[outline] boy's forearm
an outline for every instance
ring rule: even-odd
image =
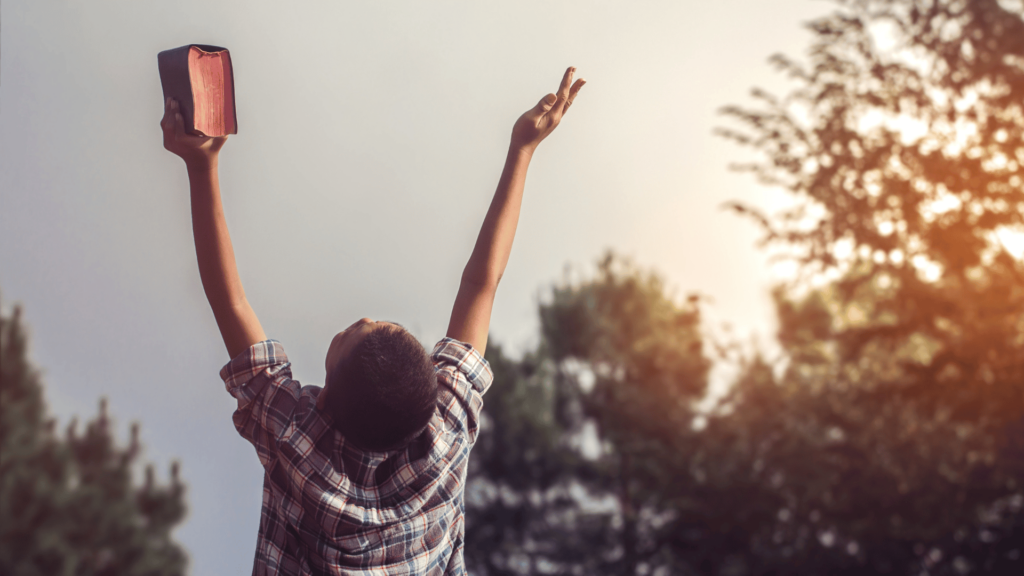
[[[237,270],[232,246],[224,216],[219,187],[217,158],[213,158],[211,162],[200,165],[187,165],[190,184],[193,231],[197,258],[200,274],[205,293],[216,315],[219,307],[232,305],[244,301],[245,295]]]
[[[500,179],[470,259],[463,272],[462,282],[496,287],[505,270],[510,254],[519,217],[527,171],[533,152],[531,148],[512,145],[509,149]]]

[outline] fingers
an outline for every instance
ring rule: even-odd
[[[176,104],[173,99],[169,97],[165,102],[165,112],[160,122],[160,124],[163,134],[163,138],[164,148],[170,151],[174,151],[176,144],[177,137],[175,133],[175,123],[174,119],[176,110]]]
[[[567,100],[570,92],[570,87],[575,70],[575,67],[569,67],[565,72],[561,81],[557,94],[558,98],[562,100]]]
[[[174,111],[174,129],[176,137],[179,137],[185,133],[184,128],[183,121],[183,117],[179,110],[178,110],[176,102],[173,102],[172,104]]]
[[[169,96],[165,103],[165,113],[160,123],[165,132],[169,132],[169,136],[176,138],[181,136],[183,131],[183,120],[176,100]]]
[[[160,126],[166,130],[169,126],[173,126],[174,109],[173,111],[172,107],[174,102],[172,98],[168,97],[165,101],[165,111],[163,116],[160,122]]]
[[[197,129],[195,132],[187,132],[184,127],[183,116],[175,99],[168,97],[165,103],[165,114],[160,123],[165,130],[170,132],[173,139],[179,140],[185,138],[197,137],[205,139],[209,137]]]
[[[552,108],[551,113],[553,121],[557,122],[571,104],[578,91],[586,81],[577,81],[574,85],[572,81],[576,68],[574,67],[568,67],[564,74],[557,93],[557,100]]]
[[[580,78],[574,83],[571,88],[563,109],[563,113],[569,109],[577,95],[582,86],[586,84],[586,80]]]
[[[568,99],[570,86],[575,69],[574,67],[569,67],[565,71],[556,95],[557,99],[550,111],[550,115],[554,123],[558,121],[564,111],[564,106]]]
[[[552,109],[552,108],[558,100],[557,96],[554,94],[547,94],[540,100],[537,106],[537,110],[542,114],[547,112]]]

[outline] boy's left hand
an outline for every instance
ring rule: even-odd
[[[517,121],[514,126],[512,136],[512,146],[531,151],[555,129],[563,116],[575,99],[579,90],[587,81],[580,79],[573,83],[572,79],[575,72],[575,67],[569,67],[565,72],[559,88],[556,94],[548,94],[533,108],[524,113]]]
[[[183,125],[183,118],[178,108],[177,102],[172,98],[168,98],[165,103],[165,113],[160,123],[164,136],[164,148],[177,155],[183,159],[188,167],[208,167],[215,162],[220,150],[227,140],[227,136],[214,137],[193,135],[186,132]]]

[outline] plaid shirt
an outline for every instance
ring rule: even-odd
[[[425,433],[404,449],[390,452],[365,452],[346,442],[314,408],[322,387],[302,386],[292,378],[291,366],[280,342],[273,340],[258,342],[229,362],[220,372],[228,391],[239,403],[232,420],[240,434],[254,445],[265,470],[261,513],[253,575],[375,574],[380,575],[464,574],[463,549],[464,521],[464,491],[469,452],[476,439],[483,396],[494,378],[488,363],[472,346],[444,337],[430,354],[439,378],[437,409]]]

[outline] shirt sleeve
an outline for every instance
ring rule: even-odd
[[[278,441],[289,427],[300,397],[300,385],[292,377],[291,365],[281,343],[275,340],[266,340],[252,345],[233,359],[221,369],[220,374],[225,383],[227,391],[237,400],[237,408],[232,417],[235,426],[241,436],[253,444],[262,463],[266,466],[275,458]]]
[[[437,343],[431,355],[432,360],[438,373],[439,383],[444,389],[439,395],[439,408],[445,420],[457,427],[464,427],[471,443],[475,441],[479,425],[480,414],[483,407],[483,395],[493,383],[493,374],[489,364],[478,351],[470,344],[446,337]]]

